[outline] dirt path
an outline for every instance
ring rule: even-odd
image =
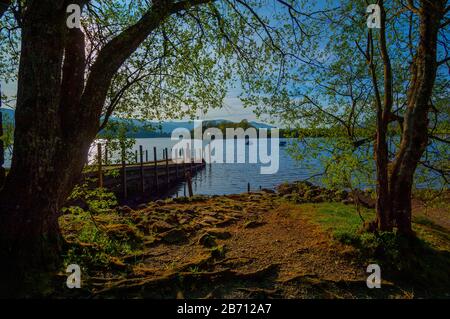
[[[330,240],[329,236],[303,217],[294,217],[286,206],[280,205],[278,196],[267,193],[224,196],[198,200],[188,204],[175,201],[168,203],[157,202],[149,205],[146,209],[132,212],[138,226],[148,236],[143,254],[139,256],[129,256],[123,260],[126,271],[119,276],[98,274],[92,278],[94,297],[108,297],[181,298],[252,298],[259,297],[282,298],[332,298],[375,297],[381,294],[366,287],[365,266],[358,263],[352,256],[352,250]],[[382,294],[399,294],[389,284]]]

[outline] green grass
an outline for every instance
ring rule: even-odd
[[[325,232],[330,232],[336,239],[344,234],[355,234],[360,230],[364,221],[369,221],[375,219],[375,214],[374,210],[364,208],[360,208],[361,217],[358,213],[354,205],[347,205],[340,203],[321,203],[313,204],[310,203],[298,205],[301,209],[297,211],[294,210],[293,214],[301,213],[303,215],[309,217],[311,221],[320,226]]]
[[[441,297],[450,297],[450,234],[446,229],[423,217],[413,219],[413,227],[416,232],[417,238],[406,238],[394,232],[380,232],[376,234],[362,231],[363,221],[353,205],[346,205],[339,203],[318,203],[316,204],[299,204],[289,211],[293,217],[305,216],[312,222],[317,225],[325,232],[329,233],[334,240],[355,247],[359,253],[359,257],[365,264],[374,262],[379,264],[392,281],[400,281],[431,295]],[[366,221],[372,221],[375,217],[374,210],[361,208],[361,217]]]
[[[65,264],[69,264],[76,263],[86,267],[108,267],[122,257],[139,253],[141,248],[142,240],[142,235],[132,222],[112,211],[105,213],[97,214],[92,216],[89,212],[81,210],[64,215],[60,219],[60,224],[65,238],[70,244],[67,248],[64,258]]]

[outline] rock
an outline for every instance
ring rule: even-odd
[[[215,218],[219,215],[219,212],[212,211],[208,211],[206,212],[202,212],[203,215],[209,216]]]
[[[178,219],[176,215],[172,213],[170,214],[165,217],[165,221],[168,223],[172,224],[176,224],[178,223]]]
[[[147,204],[141,204],[137,206],[137,209],[142,210],[147,208],[148,207]]]
[[[266,224],[265,222],[257,221],[250,221],[244,224],[244,228],[254,228],[265,225]]]
[[[116,208],[116,211],[120,214],[130,214],[134,212],[130,207],[126,206],[120,206]]]
[[[206,216],[202,219],[201,223],[212,224],[216,224],[218,221],[219,220],[215,218],[210,216]]]
[[[215,237],[215,238],[224,240],[227,239],[231,238],[231,233],[227,231],[219,229],[211,228],[213,229],[207,229],[205,232],[210,235]]]
[[[273,194],[275,193],[275,191],[271,189],[264,188],[260,190],[262,191],[261,192]]]
[[[225,227],[229,226],[235,222],[237,220],[234,218],[225,218],[224,220],[216,223],[215,226],[218,227]]]
[[[342,203],[346,205],[353,204],[354,204],[354,200],[351,198],[347,198],[349,199],[345,199],[341,201]]]
[[[166,203],[162,200],[158,200],[153,203],[157,206],[162,206]]]
[[[170,230],[165,232],[161,234],[160,233],[160,238],[164,241],[170,244],[179,243],[185,242],[187,240],[187,236],[184,230],[180,229],[172,229]]]
[[[164,221],[156,221],[155,224],[154,222],[150,228],[153,232],[159,233],[167,231],[174,228],[174,226]]]
[[[314,203],[321,203],[327,201],[327,199],[326,195],[321,194],[316,196],[310,200]]]
[[[158,213],[167,214],[171,212],[171,210],[167,208],[159,207],[158,207],[154,209],[154,212]]]
[[[208,200],[209,198],[209,196],[205,195],[195,195],[191,197],[191,202],[204,202]]]
[[[177,197],[179,198],[174,198],[173,201],[175,203],[188,203],[189,201],[189,197]]]
[[[120,240],[126,241],[130,240],[135,241],[140,240],[140,237],[138,233],[137,234],[137,229],[126,224],[110,224],[106,227],[105,231],[108,236],[115,239]]]
[[[340,201],[344,200],[348,198],[348,192],[344,190],[337,190],[336,192],[335,190],[334,196],[336,200],[336,201]]]
[[[321,190],[318,188],[311,188],[305,192],[303,198],[307,201],[311,201],[316,197],[319,195],[321,195]]]
[[[189,219],[184,217],[182,219],[181,217],[178,221],[179,224],[182,225],[183,225],[189,222]]]
[[[283,197],[284,199],[294,203],[301,204],[299,203],[303,203],[306,201],[298,194],[294,193],[292,194],[284,195]]]
[[[201,236],[200,237],[198,241],[199,244],[204,246],[208,248],[211,248],[217,246],[215,239],[216,238],[208,233],[206,233]]]
[[[278,185],[276,189],[279,194],[282,195],[292,194],[296,189],[296,187],[292,184],[287,183],[283,183],[283,184]]]

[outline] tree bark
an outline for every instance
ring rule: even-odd
[[[134,25],[122,32],[101,50],[85,82],[85,41],[81,29],[66,29],[66,0],[43,0],[30,2],[22,16],[21,52],[15,120],[13,159],[10,172],[0,193],[0,296],[8,297],[29,295],[43,290],[35,281],[43,274],[57,270],[60,265],[62,240],[58,224],[59,211],[80,176],[90,146],[98,132],[101,113],[112,78],[120,67],[154,29],[158,27],[169,15],[213,0],[188,0],[175,3],[171,2],[157,3]],[[85,0],[75,0],[71,3],[84,4]]]
[[[31,269],[40,269],[45,270],[51,268],[59,255],[60,242],[57,218],[57,209],[63,190],[60,179],[63,172],[59,170],[57,157],[62,148],[62,142],[59,135],[61,131],[58,118],[58,109],[60,93],[60,78],[63,53],[63,12],[62,1],[57,2],[43,1],[31,3],[29,10],[35,12],[25,17],[22,31],[21,58],[18,81],[17,105],[15,115],[14,153],[10,172],[7,177],[4,187],[0,193],[0,248],[2,287],[10,291],[12,287],[23,284],[27,272]]]
[[[379,2],[381,17],[381,22],[379,34],[380,51],[383,62],[384,92],[384,97],[382,103],[377,89],[377,131],[375,145],[375,156],[377,183],[377,198],[376,202],[377,224],[379,230],[384,231],[392,231],[392,223],[390,202],[388,168],[389,159],[388,155],[387,134],[389,119],[389,115],[392,108],[393,99],[392,94],[392,72],[390,59],[387,48],[386,39],[386,12],[384,6],[384,1],[380,0]],[[373,66],[372,71],[373,77],[376,71]]]
[[[440,23],[444,16],[446,0],[439,0],[433,1],[423,0],[418,11],[420,18],[420,38],[418,48],[411,67],[411,84],[407,98],[407,108],[403,125],[403,132],[400,147],[395,159],[390,180],[391,204],[397,228],[400,233],[407,235],[412,235],[411,218],[411,198],[414,174],[420,159],[428,144],[428,113],[430,109],[430,103],[437,70],[437,40]]]

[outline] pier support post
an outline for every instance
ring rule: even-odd
[[[139,146],[140,162],[140,180],[141,192],[144,193],[145,191],[144,171],[143,158],[143,149],[142,145]]]
[[[156,147],[153,148],[154,152],[154,178],[155,188],[158,193],[159,188],[158,181],[158,173],[157,164],[158,166],[157,159],[157,151]]]
[[[165,158],[166,174],[166,187],[168,190],[169,186],[170,179],[169,172],[169,163],[168,154],[168,150],[169,149],[165,148]]]
[[[193,192],[192,183],[191,175],[190,171],[187,171],[186,174],[186,182],[188,186],[189,197],[192,197],[193,196]]]

